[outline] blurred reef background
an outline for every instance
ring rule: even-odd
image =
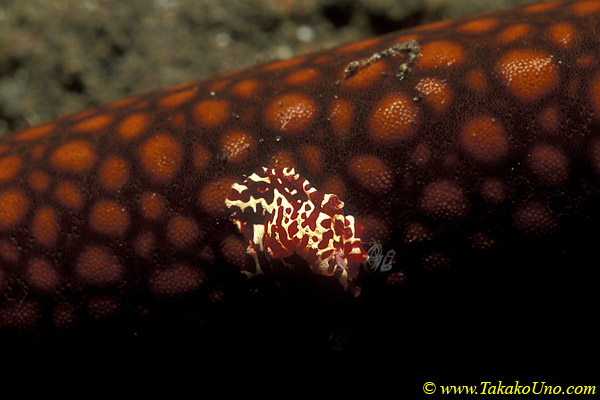
[[[223,72],[234,70],[277,59],[283,59],[389,32],[430,22],[512,5],[539,2],[535,0],[126,0],[0,0],[0,136],[96,105],[188,81],[201,79]]]

